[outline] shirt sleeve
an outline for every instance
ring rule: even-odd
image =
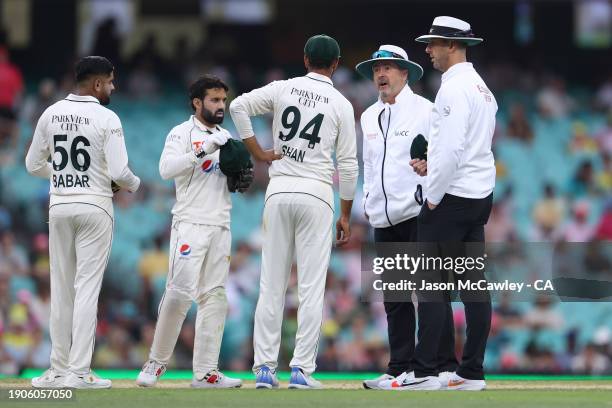
[[[105,155],[108,166],[108,170],[112,180],[121,187],[133,192],[137,191],[140,185],[140,179],[132,173],[128,166],[128,156],[125,144],[123,130],[118,115],[112,114],[107,123],[106,134],[106,142],[104,148]]]
[[[347,101],[340,114],[340,127],[338,137],[336,143],[336,157],[339,176],[339,194],[341,199],[346,200],[353,200],[355,193],[358,175],[358,164],[356,154],[356,137],[354,112],[351,104]]]
[[[246,139],[254,136],[254,133],[250,117],[267,113],[273,110],[276,91],[282,81],[275,81],[265,86],[244,94],[234,99],[230,105],[230,112],[232,119],[241,139]]]
[[[30,147],[26,156],[25,164],[28,172],[35,176],[48,179],[51,177],[53,170],[52,165],[48,160],[51,154],[49,141],[47,140],[46,130],[48,122],[48,116],[46,110],[38,121]]]
[[[196,157],[194,152],[191,148],[186,153],[185,143],[181,135],[177,129],[173,129],[167,136],[160,160],[159,167],[159,171],[162,179],[166,180],[171,179],[191,171],[193,170],[193,166],[201,160]]]
[[[428,179],[427,199],[429,203],[436,205],[441,201],[451,183],[465,150],[465,144],[470,112],[469,106],[470,102],[466,94],[459,89],[455,90],[447,89],[440,92],[437,97],[433,108],[431,129],[429,137],[428,150]]]

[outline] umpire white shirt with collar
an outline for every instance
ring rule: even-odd
[[[363,135],[364,188],[364,210],[368,217],[371,225],[376,228],[386,228],[407,220],[418,215],[426,192],[425,179],[416,174],[410,165],[410,147],[415,137],[420,134],[428,139],[432,106],[430,101],[416,94],[406,85],[397,96],[394,104],[383,103],[380,99],[366,110],[361,117],[361,124]]]
[[[498,106],[495,98],[471,63],[463,62],[454,65],[443,73],[441,86],[437,94],[432,114],[428,153],[427,202],[438,205],[446,193],[464,198],[479,199],[487,197],[493,191],[496,171],[491,147],[495,124],[495,116]]]

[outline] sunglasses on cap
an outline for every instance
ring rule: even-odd
[[[372,59],[385,58],[396,58],[404,60],[406,59],[403,56],[393,52],[385,50],[378,50],[373,53],[371,57]]]

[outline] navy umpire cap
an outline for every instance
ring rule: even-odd
[[[243,142],[233,139],[229,139],[225,144],[220,147],[219,160],[220,169],[225,176],[234,176],[241,172],[244,169],[252,166],[250,159],[250,154],[245,146]]]
[[[333,38],[324,34],[319,34],[309,38],[304,47],[304,54],[307,56],[311,63],[329,66],[336,59],[340,57],[340,48],[338,42]]]

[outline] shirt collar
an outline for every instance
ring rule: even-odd
[[[315,80],[327,83],[333,86],[333,84],[332,80],[328,77],[324,75],[313,72],[310,72],[305,76]]]
[[[79,102],[94,102],[99,104],[99,100],[93,96],[87,95],[77,95],[70,93],[65,99],[70,101]]]
[[[191,115],[193,122],[196,126],[197,127],[201,130],[212,134],[213,132],[218,130],[218,128],[216,125],[214,128],[210,128],[208,127],[199,120],[195,115]]]
[[[474,70],[472,63],[466,62],[462,62],[454,65],[450,67],[447,71],[442,74],[442,82],[443,82],[463,72],[472,71]]]

